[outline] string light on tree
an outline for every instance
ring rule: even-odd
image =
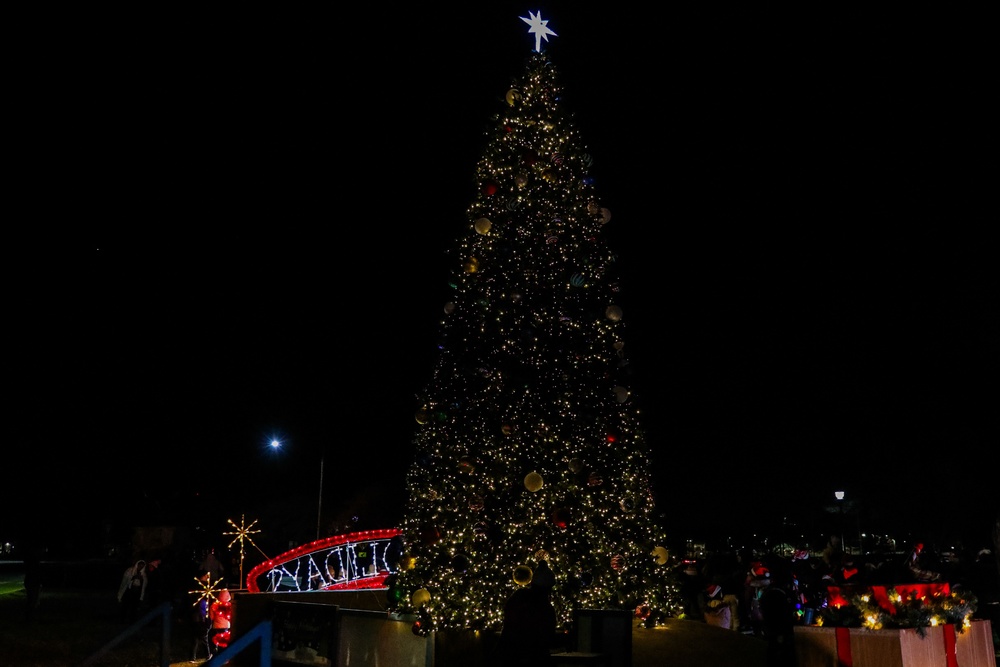
[[[439,629],[499,629],[505,600],[545,554],[556,580],[551,595],[561,626],[568,627],[577,608],[641,609],[640,618],[648,626],[681,611],[662,528],[657,525],[650,459],[624,345],[629,321],[624,312],[615,255],[606,237],[611,212],[603,206],[589,172],[593,161],[562,102],[562,87],[554,64],[541,50],[541,42],[556,34],[538,12],[522,19],[536,39],[524,75],[514,80],[502,101],[475,172],[476,194],[467,211],[467,228],[451,252],[451,296],[440,324],[439,355],[428,383],[417,397],[414,458],[406,477],[408,500],[402,527],[406,566],[391,579],[388,598],[398,611],[419,617],[412,630],[420,635]]]

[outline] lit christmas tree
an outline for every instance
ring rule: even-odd
[[[523,18],[537,38],[524,75],[508,92],[477,168],[479,191],[468,211],[468,226],[454,253],[453,299],[446,303],[439,357],[416,411],[415,458],[407,474],[408,501],[403,524],[404,554],[399,572],[390,578],[388,596],[395,610],[418,614],[414,633],[445,629],[499,629],[505,601],[517,586],[528,584],[539,559],[547,560],[557,579],[551,593],[561,627],[568,627],[574,609],[632,609],[648,623],[677,614],[677,594],[669,572],[665,535],[655,521],[649,454],[628,380],[623,318],[614,255],[601,233],[611,214],[601,203],[588,173],[592,160],[569,116],[561,107],[557,71],[540,46],[553,33],[539,15]]]

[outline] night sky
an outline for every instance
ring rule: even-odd
[[[938,540],[986,541],[1000,502],[995,471],[998,339],[993,201],[983,210],[994,125],[986,123],[978,22],[918,6],[894,17],[821,10],[789,13],[769,3],[680,11],[624,5],[594,9],[563,1],[540,7],[501,2],[457,11],[417,5],[388,12],[87,16],[24,26],[33,44],[23,57],[42,72],[24,79],[21,170],[11,179],[25,236],[5,233],[8,425],[12,426],[4,499],[74,527],[121,514],[137,522],[178,522],[177,512],[194,506],[210,530],[224,518],[256,517],[277,505],[314,526],[319,458],[325,461],[324,515],[358,516],[362,525],[385,528],[401,517],[417,393],[430,376],[450,268],[446,252],[462,232],[475,191],[474,168],[505,93],[535,44],[520,17],[539,9],[557,35],[543,45],[562,75],[565,102],[595,160],[592,176],[613,218],[606,228],[622,265],[626,341],[656,471],[658,502],[668,529],[694,538],[801,522],[833,505],[833,490],[845,488],[861,521]]]

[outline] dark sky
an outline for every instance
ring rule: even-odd
[[[985,122],[982,55],[975,19],[917,5],[902,15],[853,14],[845,10],[786,11],[770,4],[651,11],[641,4],[593,8],[562,2],[540,7],[501,2],[457,11],[419,6],[383,12],[80,16],[25,26],[33,44],[23,57],[45,75],[25,76],[18,129],[25,151],[13,183],[26,233],[4,243],[13,469],[22,483],[48,482],[34,492],[71,509],[153,503],[148,515],[213,486],[227,489],[215,502],[228,518],[301,493],[301,512],[314,512],[319,456],[325,456],[325,509],[392,523],[401,510],[416,394],[429,377],[449,266],[445,253],[462,231],[486,131],[535,42],[519,17],[539,9],[557,35],[544,45],[563,77],[564,99],[593,155],[596,185],[613,217],[607,228],[621,261],[630,357],[657,473],[659,503],[667,525],[682,535],[774,527],[790,514],[822,510],[843,487],[869,520],[947,535],[953,523],[984,539],[996,514],[997,282],[986,168],[993,164],[994,124]],[[287,443],[281,456],[265,448],[272,436]]]

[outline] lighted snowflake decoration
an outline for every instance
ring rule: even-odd
[[[248,527],[245,523],[245,515],[241,515],[241,522],[239,526],[231,519],[226,520],[236,530],[233,532],[224,532],[223,535],[232,535],[236,537],[229,543],[228,548],[232,548],[235,543],[240,542],[240,581],[242,586],[243,576],[243,570],[245,551],[245,543],[248,542],[256,548],[266,559],[267,555],[254,543],[250,535],[260,533],[260,530],[251,530],[258,520],[254,520]]]
[[[194,581],[201,587],[199,589],[188,591],[189,594],[198,596],[195,600],[192,606],[196,606],[203,600],[210,604],[218,599],[216,595],[223,589],[218,587],[224,578],[220,578],[214,582],[211,581],[211,576],[207,573],[201,577],[194,577]]]

